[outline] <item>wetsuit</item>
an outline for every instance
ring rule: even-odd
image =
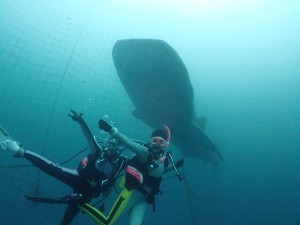
[[[34,165],[46,173],[71,187],[74,195],[79,194],[81,195],[80,202],[90,202],[93,197],[98,197],[103,190],[102,183],[113,175],[114,169],[116,167],[111,160],[104,158],[99,158],[101,154],[102,150],[96,143],[90,130],[82,118],[79,122],[81,128],[84,134],[87,139],[92,153],[81,161],[77,169],[69,169],[56,164],[41,156],[33,152],[26,150],[23,157],[30,161]],[[67,203],[68,205],[67,209],[61,222],[61,225],[69,225],[72,221],[79,211],[78,204],[76,201],[72,202],[67,197],[61,199],[62,203]],[[40,198],[28,197],[28,199],[35,201],[39,201]]]
[[[121,133],[117,131],[117,129],[113,127],[110,132],[110,135],[137,155],[130,160],[126,168],[125,181],[125,186],[117,199],[108,216],[106,216],[101,212],[88,204],[81,205],[80,208],[91,216],[98,224],[105,225],[113,225],[125,209],[128,212],[130,217],[130,225],[141,225],[143,221],[145,211],[148,203],[154,204],[154,196],[158,193],[161,180],[165,167],[165,157],[162,155],[151,159],[151,163],[156,165],[152,168],[148,168],[148,162],[150,155],[149,146],[144,146],[136,143]]]

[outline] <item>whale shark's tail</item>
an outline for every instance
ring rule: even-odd
[[[186,124],[182,124],[175,129],[174,128],[173,136],[175,136],[173,140],[175,145],[180,148],[185,156],[202,159],[203,161],[210,162],[216,164],[225,160],[218,149],[210,139],[204,132],[198,124],[197,122],[193,122]]]

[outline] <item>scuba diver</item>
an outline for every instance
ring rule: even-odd
[[[166,155],[164,148],[168,147],[170,139],[170,131],[166,125],[165,128],[168,133],[161,129],[154,130],[154,131],[151,135],[149,143],[146,144],[138,143],[130,139],[115,128],[102,119],[99,119],[99,128],[110,134],[112,138],[116,139],[120,143],[126,147],[136,155],[128,161],[125,171],[122,190],[110,211],[108,215],[106,216],[99,210],[87,203],[83,203],[79,207],[94,219],[99,225],[114,225],[124,210],[126,210],[130,217],[130,225],[142,225],[147,204],[152,204],[154,212],[155,210],[155,197],[160,191],[160,186],[163,173],[170,171],[171,166],[174,168],[180,180],[183,180],[177,169],[179,167],[183,165],[183,160],[180,160],[175,164],[169,151]],[[172,165],[168,165],[169,161],[170,158]]]
[[[25,196],[27,199],[38,202],[68,204],[68,205],[60,225],[69,225],[78,213],[80,210],[77,205],[90,202],[93,198],[98,197],[101,193],[105,195],[109,193],[121,170],[124,170],[127,161],[126,157],[119,155],[122,147],[116,139],[109,139],[104,148],[100,147],[88,127],[82,116],[84,114],[78,114],[73,110],[71,110],[71,114],[67,114],[75,121],[78,122],[84,135],[88,142],[91,153],[86,156],[79,164],[77,169],[69,169],[53,162],[31,151],[23,149],[19,143],[11,139],[5,130],[0,125],[2,136],[7,137],[2,139],[1,143],[1,148],[8,151],[15,157],[20,158],[24,158],[31,162],[32,164],[51,176],[70,186],[73,190],[72,194],[69,194],[62,197],[55,198],[36,196]]]

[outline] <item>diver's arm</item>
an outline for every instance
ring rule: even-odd
[[[118,131],[117,128],[114,127],[107,123],[105,120],[101,119],[99,121],[99,129],[109,133],[111,136],[117,140],[122,144],[128,148],[134,153],[138,155],[146,161],[149,155],[148,149],[144,146],[141,145],[134,142],[126,136]]]
[[[134,153],[138,155],[144,159],[146,161],[149,155],[148,149],[144,146],[140,145],[141,144],[136,143],[129,138],[125,135],[118,131],[117,128],[113,127],[112,127],[110,131],[109,130],[110,135],[121,143]]]
[[[97,153],[95,152],[101,151],[101,150],[95,140],[93,135],[91,131],[84,120],[81,120],[83,121],[79,122],[80,127],[82,131],[88,142],[89,147],[92,153],[95,154]]]
[[[95,140],[91,131],[84,120],[81,113],[78,115],[75,110],[71,110],[72,116],[71,114],[67,114],[75,121],[78,122],[82,131],[88,142],[89,147],[92,153],[95,154],[99,151],[101,151],[100,147],[98,145]]]

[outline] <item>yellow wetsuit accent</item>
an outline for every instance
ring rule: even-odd
[[[120,178],[119,185],[122,189],[125,188],[125,183],[126,181],[125,176],[123,176]]]
[[[122,213],[130,198],[132,192],[127,190],[125,187],[119,195],[108,215],[109,216],[105,216],[103,213],[87,203],[83,204],[78,207],[85,212],[95,220],[98,224],[103,225],[113,225],[118,219]]]

